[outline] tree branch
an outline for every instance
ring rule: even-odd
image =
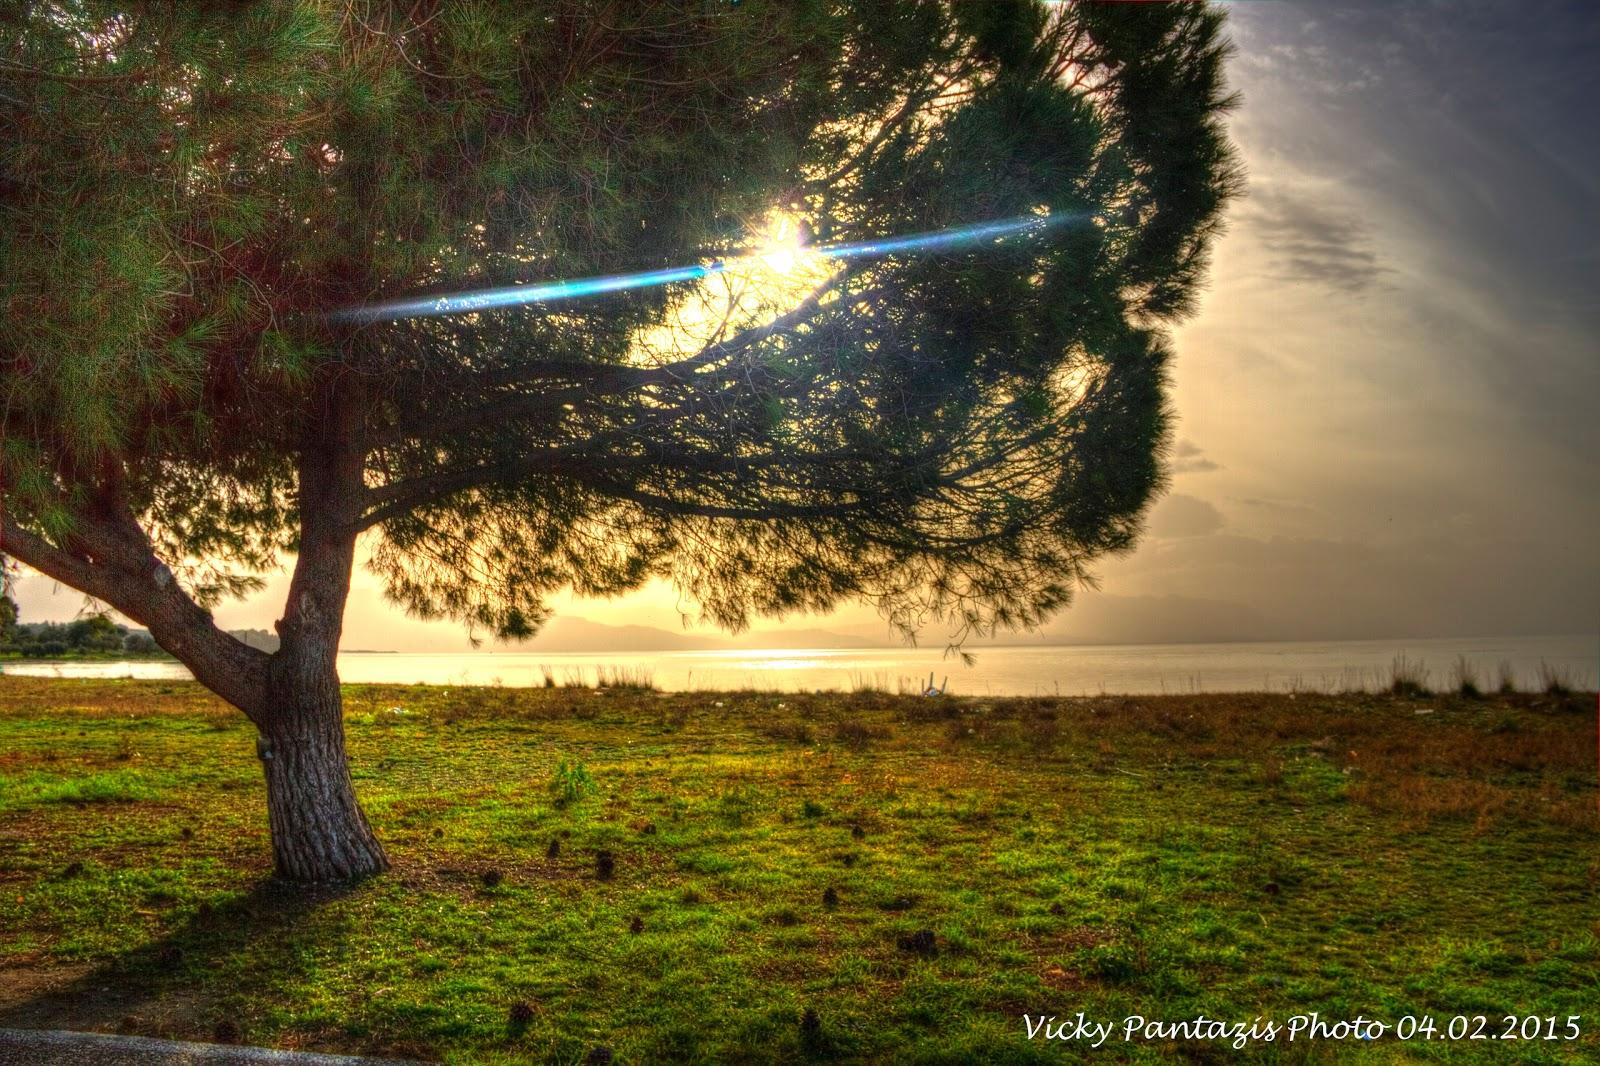
[[[683,383],[704,368],[804,323],[822,307],[823,298],[851,273],[847,270],[831,276],[816,287],[794,309],[765,324],[749,328],[727,340],[710,343],[691,356],[658,366],[631,366],[573,361],[536,362],[520,368],[475,376],[473,382],[499,386],[521,384],[548,378],[581,378],[585,396],[598,388],[614,394]],[[410,439],[432,438],[491,419],[513,416],[519,409],[536,410],[547,403],[538,393],[506,397],[372,434],[371,441],[376,447]],[[868,290],[851,299],[852,304],[872,297],[877,290]],[[560,403],[568,394],[548,402]]]
[[[188,667],[198,680],[258,723],[262,720],[262,684],[269,655],[240,642],[217,628],[209,615],[184,593],[169,569],[156,556],[147,539],[130,517],[120,521],[78,519],[73,538],[86,551],[61,548],[5,518],[0,525],[0,548],[36,570],[107,603],[132,620],[147,627],[157,643]]]

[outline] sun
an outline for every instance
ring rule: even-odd
[[[780,212],[774,213],[760,232],[752,257],[760,261],[768,272],[779,275],[791,275],[806,265],[809,258],[804,225],[795,217]]]

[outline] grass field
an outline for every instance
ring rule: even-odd
[[[0,1026],[86,1028],[477,1063],[586,1062],[714,1062],[1401,1061],[1600,1061],[1600,861],[1594,695],[1490,698],[1291,695],[982,700],[857,695],[683,694],[625,690],[348,687],[347,720],[356,784],[395,865],[392,874],[341,892],[291,893],[272,884],[262,782],[249,723],[192,684],[0,678]],[[1581,1017],[1578,1041],[1274,1041],[1236,1051],[1223,1041],[1121,1040],[1122,1018],[1278,1020],[1315,1011],[1327,1020],[1431,1015],[1442,1038],[1451,1017],[1482,1015],[1496,1037],[1506,1016]],[[1076,1017],[1119,1023],[1104,1045],[1028,1039],[1024,1016]]]

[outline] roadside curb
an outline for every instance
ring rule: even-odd
[[[264,1048],[162,1040],[145,1037],[53,1030],[0,1029],[0,1066],[254,1066],[259,1063],[280,1066],[423,1066],[415,1061],[357,1057],[277,1050]]]

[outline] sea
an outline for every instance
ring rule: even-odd
[[[346,683],[535,686],[548,684],[593,686],[603,681],[645,682],[663,691],[756,689],[787,692],[880,690],[921,695],[931,689],[966,696],[1090,695],[1267,691],[1333,692],[1387,689],[1398,667],[1434,689],[1454,689],[1465,672],[1483,690],[1495,689],[1507,674],[1519,689],[1542,690],[1553,680],[1575,691],[1593,691],[1600,676],[1600,634],[1581,635],[1344,641],[1084,646],[970,646],[970,664],[942,648],[796,649],[641,652],[544,653],[526,650],[449,653],[341,652],[337,666]],[[5,662],[2,674],[73,678],[183,679],[191,676],[180,663],[151,661]]]

